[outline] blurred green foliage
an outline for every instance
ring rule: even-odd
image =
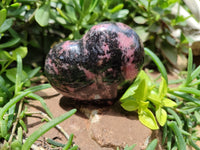
[[[179,54],[187,53],[186,49],[188,44],[188,40],[182,32],[180,38],[176,38],[172,35],[172,31],[178,28],[180,29],[186,25],[185,20],[182,16],[175,16],[171,14],[171,10],[174,4],[184,5],[181,1],[175,0],[131,0],[43,0],[17,0],[13,1],[9,0],[2,0],[0,3],[0,50],[10,51],[19,46],[25,46],[28,50],[28,54],[25,60],[28,64],[35,63],[43,67],[45,57],[51,46],[60,40],[69,40],[80,39],[92,25],[96,24],[103,21],[116,21],[125,23],[133,28],[139,35],[144,43],[144,45],[155,52],[165,62],[170,62],[164,64],[166,65],[170,64],[174,67],[176,66],[178,53]]]

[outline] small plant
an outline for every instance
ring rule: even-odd
[[[36,11],[35,15],[35,19],[40,26],[47,26],[49,23],[50,19],[52,19],[56,22],[60,24],[63,28],[71,32],[67,38],[70,39],[80,39],[84,33],[84,31],[88,30],[90,26],[96,24],[94,23],[100,22],[104,20],[112,20],[123,19],[129,12],[129,10],[125,9],[123,9],[124,5],[121,0],[113,1],[103,0],[97,1],[99,0],[71,0],[73,1],[62,0],[56,3],[52,0],[48,0],[41,3],[40,4]]]
[[[144,45],[151,49],[163,60],[164,64],[168,67],[170,66],[177,67],[177,56],[186,57],[183,54],[187,53],[188,45],[189,41],[182,30],[186,25],[186,19],[189,19],[179,15],[179,9],[177,15],[172,15],[172,9],[174,5],[185,6],[183,2],[178,0],[165,1],[161,0],[137,0],[139,1],[128,0],[128,4],[126,5],[128,8],[133,7],[132,11],[128,15],[134,22],[134,28],[141,38],[144,43]],[[175,37],[172,33],[177,29],[181,30],[181,34],[179,37]],[[148,62],[148,59],[145,60]]]
[[[43,107],[50,118],[53,118],[53,116],[46,105],[46,104],[42,98],[34,93],[34,92],[51,87],[49,84],[45,84],[32,87],[25,89],[23,88],[31,85],[26,83],[31,81],[30,80],[41,68],[37,68],[27,73],[23,69],[22,60],[22,56],[25,57],[26,53],[26,49],[22,48],[19,48],[13,51],[12,50],[12,55],[4,51],[1,51],[1,58],[3,58],[1,64],[2,67],[0,77],[0,98],[1,102],[0,113],[0,139],[4,139],[4,143],[0,147],[2,150],[6,150],[10,148],[13,149],[21,149],[25,150],[30,149],[31,145],[43,134],[59,123],[63,121],[68,118],[76,112],[76,109],[72,110],[61,116],[53,119],[43,126],[37,131],[36,131],[31,135],[29,137],[23,145],[23,132],[27,132],[27,127],[23,120],[26,116],[27,112],[26,107],[23,111],[23,106],[25,102],[25,97],[29,97],[40,101]],[[17,68],[6,69],[12,61],[17,61]],[[19,102],[19,106],[15,105]],[[68,144],[68,148],[72,145]]]
[[[11,4],[11,1],[0,1],[0,7],[4,7],[0,11],[0,41],[1,39],[0,48],[0,140],[4,142],[0,145],[0,149],[4,150],[11,149],[15,150],[20,149],[30,149],[31,146],[35,141],[40,136],[50,129],[55,126],[62,121],[68,118],[76,112],[75,109],[57,118],[53,118],[52,114],[48,108],[43,98],[33,93],[34,92],[51,87],[50,84],[44,84],[31,87],[31,79],[39,73],[41,67],[36,67],[33,69],[29,66],[23,65],[22,60],[27,56],[28,50],[27,44],[23,38],[23,36],[19,35],[12,27],[15,20],[20,18],[20,14],[25,11],[22,8],[16,10],[15,9],[20,7],[20,3],[15,3]],[[27,115],[31,115],[27,110],[24,104],[28,102],[26,98],[31,98],[40,101],[42,106],[46,112],[49,122],[42,127],[38,131],[34,133],[24,142],[25,138],[22,134],[27,133],[27,128],[24,119]],[[68,143],[68,148],[72,147],[72,142]],[[15,19],[11,16],[15,14]],[[24,43],[22,47],[20,43]],[[7,17],[11,18],[6,19]],[[16,12],[13,14],[11,13]]]
[[[162,107],[172,107],[176,106],[176,103],[166,97],[167,91],[167,84],[164,78],[163,77],[159,87],[158,89],[155,84],[152,83],[147,74],[143,71],[141,71],[134,83],[125,93],[121,98],[120,100],[122,103],[121,105],[125,110],[130,111],[135,111],[137,110],[139,116],[139,120],[145,125],[151,129],[158,129],[157,121],[162,127],[166,122],[167,118],[167,114],[164,108]],[[156,116],[156,120],[153,114],[149,108],[153,107],[154,106]]]
[[[155,82],[151,81],[146,73],[142,70],[133,84],[129,88],[121,98],[120,100],[122,104],[121,105],[125,110],[130,111],[137,111],[138,113],[139,119],[143,124],[151,129],[157,129],[160,127],[156,124],[158,122],[163,132],[163,144],[166,144],[167,149],[171,149],[176,147],[182,150],[186,149],[186,145],[196,148],[198,147],[194,141],[199,139],[196,135],[195,128],[199,123],[199,103],[200,92],[199,85],[200,83],[199,78],[200,70],[200,66],[193,70],[192,52],[190,48],[189,52],[188,65],[187,76],[175,82],[169,81],[173,83],[183,83],[175,88],[169,88],[167,81],[168,81],[167,77],[166,71],[163,65],[157,56],[148,49],[146,47],[145,50],[146,54],[152,57],[161,73],[161,81],[159,85]],[[174,133],[175,137],[171,135]]]

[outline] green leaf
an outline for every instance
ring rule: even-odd
[[[158,69],[162,75],[163,77],[166,81],[168,83],[167,71],[166,70],[162,62],[161,61],[152,51],[145,47],[144,49],[145,53],[146,54],[150,56],[156,65],[157,65]]]
[[[19,140],[14,140],[11,144],[11,149],[14,150],[21,150],[22,144]]]
[[[80,1],[74,0],[72,0],[75,7],[75,9],[80,15],[82,13],[81,6],[79,2]],[[63,1],[64,1],[65,0],[63,0]]]
[[[129,99],[128,97],[127,100],[123,103],[120,105],[127,111],[134,111],[138,109],[139,105],[137,101],[132,98]]]
[[[29,136],[25,142],[22,147],[22,150],[26,150],[30,149],[32,144],[41,136],[49,130],[54,127],[58,124],[72,116],[76,111],[76,109],[73,109],[68,112],[58,117],[53,119],[47,123],[42,126],[37,130]]]
[[[142,41],[143,42],[147,41],[150,33],[147,31],[149,29],[147,27],[141,26],[138,26],[134,27],[134,28],[136,32],[139,36]]]
[[[148,100],[150,100],[154,105],[159,106],[162,104],[162,99],[160,99],[159,95],[154,91],[152,90],[150,94],[148,96]]]
[[[70,20],[69,16],[66,15],[61,9],[57,8],[56,9],[59,13],[67,22],[72,23],[71,18]]]
[[[134,16],[134,21],[138,24],[145,24],[147,21],[147,19],[141,16],[136,16],[135,18]]]
[[[90,2],[89,0],[78,0],[80,1],[80,5],[82,9],[82,11],[84,11],[89,8]]]
[[[125,4],[121,3],[115,6],[115,7],[108,11],[111,13],[114,13],[120,11],[122,8],[123,10],[124,5]]]
[[[159,140],[155,139],[147,146],[146,150],[155,150],[157,145],[158,141]]]
[[[14,83],[16,82],[16,80],[17,68],[10,68],[12,69],[7,69],[6,72],[6,77],[11,81]],[[26,72],[24,71],[22,71],[22,76],[21,80],[23,81],[28,77]]]
[[[0,33],[2,33],[9,29],[12,25],[13,23],[13,19],[11,18],[7,19],[6,19],[0,27]]]
[[[123,9],[119,11],[113,14],[112,14],[110,18],[113,19],[123,18],[127,16],[129,12],[129,10],[127,9]]]
[[[90,2],[89,12],[91,13],[95,8],[97,6],[98,0],[92,0],[92,2]]]
[[[17,54],[19,54],[20,55],[22,59],[26,56],[28,52],[27,47],[23,47],[21,46],[16,49],[12,51],[12,55],[15,60],[17,60]]]
[[[6,97],[11,98],[12,96],[12,94],[10,90],[9,92],[9,87],[6,86],[6,83],[3,77],[1,75],[0,78],[0,91],[1,91],[6,94]]]
[[[176,46],[176,42],[175,39],[170,36],[166,36],[166,40],[169,41],[167,42],[173,46]]]
[[[65,8],[67,12],[67,16],[65,13],[66,16],[65,17],[69,18],[71,22],[76,22],[77,20],[76,13],[74,7],[70,5],[66,5]],[[62,13],[64,14],[63,11]],[[61,11],[60,9],[59,11]]]
[[[94,14],[90,15],[90,17],[88,21],[86,22],[89,24],[90,24],[94,23],[99,16],[98,13],[92,13]]]
[[[161,46],[161,50],[163,55],[169,62],[175,66],[177,65],[177,50],[175,46],[171,46],[171,45],[165,42],[162,42]]]
[[[122,102],[126,99],[130,97],[134,94],[135,94],[135,90],[138,88],[139,84],[139,82],[136,81],[139,81],[139,80],[135,81],[127,90],[120,99],[121,103]]]
[[[1,49],[13,46],[19,42],[20,40],[20,38],[16,38],[18,37],[14,38],[5,43],[1,44],[0,45],[0,49]]]
[[[162,76],[161,78],[161,82],[159,88],[159,95],[160,99],[162,99],[166,96],[168,88],[166,81]]]
[[[32,69],[31,70],[27,72],[28,78],[26,78],[24,82],[25,82],[31,79],[32,78],[40,71],[41,67],[36,67],[38,68]]]
[[[148,9],[148,2],[150,1],[144,0],[139,0],[138,3],[139,3],[145,7],[145,9],[149,10]]]
[[[137,144],[132,144],[134,145],[128,146],[128,145],[124,147],[124,150],[133,150],[136,145]]]
[[[35,19],[39,25],[43,27],[48,25],[49,20],[50,16],[50,4],[51,3],[47,2],[43,4],[40,8],[36,10],[35,17]]]
[[[139,76],[139,80],[142,81],[142,79],[145,79],[146,81],[148,86],[151,86],[151,81],[148,75],[142,70],[141,70],[138,76]]]
[[[12,58],[8,52],[6,51],[4,51],[0,50],[0,63],[3,67],[9,60],[13,59]]]
[[[178,105],[173,101],[167,98],[164,98],[162,101],[163,106],[168,107],[174,107]]]
[[[146,83],[146,81],[147,80],[143,79],[136,90],[135,89],[135,94],[133,96],[136,100],[137,101],[145,101],[147,99],[148,95],[148,87]]]
[[[156,116],[157,120],[161,126],[164,126],[167,120],[167,114],[165,110],[160,107],[157,107],[156,110]]]
[[[15,8],[20,7],[21,4],[16,2],[15,3],[10,5],[10,7]]]
[[[160,128],[158,126],[156,120],[152,112],[147,108],[146,109],[142,109],[139,113],[139,118],[140,122],[149,128],[153,130],[156,130]]]
[[[130,86],[120,99],[121,102],[124,102],[126,98],[128,98],[136,93],[136,89],[138,89],[138,87],[141,83],[141,81],[145,80],[147,86],[145,87],[151,87],[151,82],[147,74],[142,70],[141,70],[133,84]]]
[[[0,28],[1,26],[4,22],[6,19],[7,14],[7,10],[5,9],[1,9],[0,12],[0,17],[1,15],[0,20]]]

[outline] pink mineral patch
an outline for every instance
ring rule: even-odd
[[[130,63],[126,64],[126,65],[121,67],[121,69],[126,80],[130,80],[134,79],[137,75],[138,74],[138,70],[136,68],[135,64]]]
[[[104,51],[105,55],[100,55],[97,57],[101,59],[99,60],[104,59],[106,58],[108,61],[110,58],[110,54],[108,54],[109,48],[108,44],[104,43],[103,44],[101,47],[102,50]]]
[[[74,45],[78,44],[77,43],[76,41],[67,41],[63,43],[61,47],[63,48],[59,51],[59,54],[62,54],[64,50],[66,52],[70,50],[71,49],[73,48],[70,48]]]
[[[79,67],[80,70],[83,70],[88,80],[89,79],[94,79],[95,78],[95,74],[88,70],[82,67]]]
[[[123,33],[119,32],[118,35],[119,47],[123,49],[124,48],[130,48],[134,45],[132,44],[136,44],[134,42],[134,37],[128,37]]]
[[[74,43],[71,41],[67,41],[62,44],[62,48],[61,52],[64,50],[68,49],[70,44]]]
[[[53,70],[57,73],[55,74],[59,74],[58,68],[56,67],[54,63],[52,63],[52,66]]]

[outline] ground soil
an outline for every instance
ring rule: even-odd
[[[43,90],[37,93],[39,95],[44,98],[51,112],[52,112],[55,118],[66,112],[74,108],[77,108],[78,112],[71,117],[60,124],[61,127],[69,134],[74,133],[74,143],[79,146],[79,150],[115,150],[118,148],[123,149],[127,145],[137,144],[134,150],[141,150],[145,149],[148,144],[153,138],[157,137],[158,139],[161,137],[161,133],[158,131],[152,131],[140,123],[138,119],[137,114],[133,112],[129,113],[123,110],[118,102],[113,105],[109,106],[105,106],[81,105],[75,103],[69,99],[64,97],[52,88],[48,88],[50,89]],[[68,141],[66,138],[58,129],[54,128],[45,133],[36,143],[36,146],[40,149],[54,149],[50,145],[46,143],[46,138],[54,139],[54,140],[64,144]],[[31,117],[27,117],[28,136],[40,127],[45,122],[41,122],[42,117],[40,114],[36,114]],[[34,100],[30,100],[30,104],[27,104],[29,112],[45,112],[42,107],[39,101]],[[152,77],[155,78],[159,75],[156,73],[151,73]],[[176,77],[168,75],[170,79],[174,79]],[[160,145],[158,145],[157,149],[162,149]]]

